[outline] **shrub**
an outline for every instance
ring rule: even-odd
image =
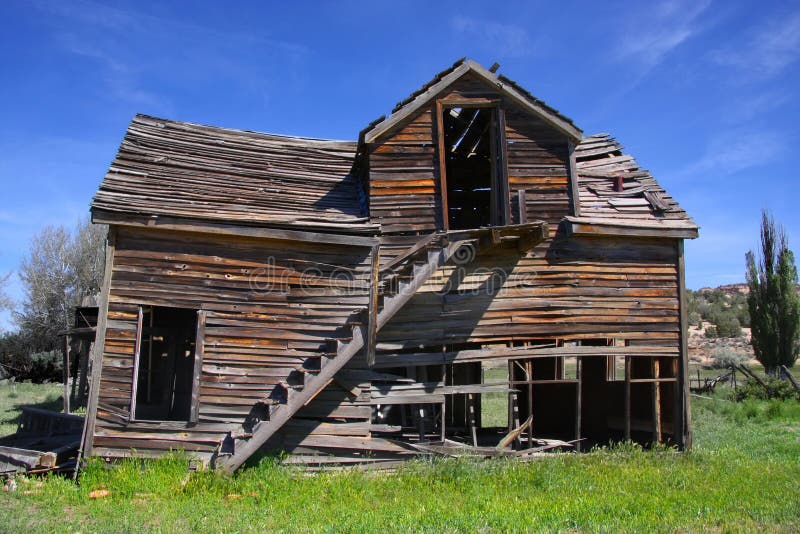
[[[27,379],[35,383],[49,382],[52,381],[58,382],[62,379],[63,369],[63,362],[62,355],[57,351],[49,351],[45,352],[35,353],[30,356],[30,367],[28,373]]]
[[[712,368],[719,369],[726,369],[732,366],[745,364],[748,362],[749,358],[747,354],[739,352],[727,347],[721,347],[713,350],[711,358],[712,358]]]
[[[717,327],[715,326],[709,326],[705,328],[704,333],[705,337],[710,338],[715,338],[719,337],[718,334]]]
[[[730,312],[726,312],[720,316],[716,324],[718,336],[721,337],[729,338],[741,336],[742,332],[738,319]]]
[[[769,377],[764,380],[765,387],[753,380],[750,380],[737,389],[735,397],[737,401],[743,401],[749,399],[767,400],[771,399],[786,400],[800,400],[800,393],[787,381],[773,377]]]

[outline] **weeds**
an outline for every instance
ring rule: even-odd
[[[633,443],[619,443],[581,455],[562,453],[526,463],[511,460],[423,459],[411,462],[392,474],[350,471],[310,475],[269,458],[233,476],[187,471],[188,458],[177,453],[161,460],[129,460],[112,469],[102,461],[92,460],[77,484],[57,477],[20,481],[18,491],[0,497],[1,530],[33,532],[50,530],[131,532],[148,531],[178,532],[275,531],[349,532],[486,531],[757,531],[796,531],[800,526],[800,460],[798,433],[800,402],[775,400],[735,403],[719,399],[694,401],[695,449],[685,454],[664,447],[647,450]],[[91,499],[91,492],[108,490],[106,498]]]

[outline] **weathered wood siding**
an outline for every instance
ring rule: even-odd
[[[98,402],[98,414],[93,443],[95,455],[125,456],[132,447],[144,455],[172,449],[212,453],[226,432],[237,428],[258,401],[267,397],[276,383],[309,357],[326,351],[326,339],[348,335],[346,324],[353,312],[368,305],[369,248],[212,236],[208,235],[118,228],[109,300],[109,310]],[[202,371],[200,378],[199,423],[191,426],[178,422],[129,422],[138,308],[142,306],[166,306],[207,310]],[[326,433],[366,436],[371,412],[368,404],[347,395],[333,383],[302,412],[299,417],[336,417],[342,419],[342,428],[308,421],[288,426],[287,434],[294,432],[296,441],[309,434]],[[363,358],[355,358],[349,365],[351,369],[364,368]],[[355,379],[355,385],[368,386]]]
[[[369,148],[369,196],[371,222],[381,224],[383,234],[406,232],[424,233],[442,228],[441,190],[435,105],[431,104]],[[553,233],[563,217],[570,214],[569,167],[568,139],[539,118],[502,99],[501,94],[494,88],[471,76],[464,76],[438,98],[445,104],[470,100],[479,105],[491,106],[497,100],[505,116],[505,159],[512,216],[510,223],[520,223],[515,202],[517,191],[526,189],[526,209],[528,220],[546,220]],[[386,251],[384,257],[391,255]]]
[[[679,329],[677,260],[674,243],[670,240],[602,238],[548,239],[524,257],[515,248],[495,249],[478,256],[475,262],[464,266],[455,265],[443,270],[378,334],[378,342],[385,348],[416,348],[422,345],[454,344],[470,342],[503,344],[518,341],[553,339],[618,338],[637,344],[666,347],[678,354]]]
[[[438,172],[438,160],[435,146],[432,108],[427,108],[379,145],[371,148],[369,163],[370,222],[381,224],[383,233],[410,232],[429,232],[441,227],[441,213]]]
[[[568,142],[564,137],[541,120],[512,106],[505,106],[506,161],[510,194],[512,222],[520,223],[515,205],[518,190],[525,190],[527,220],[544,220],[548,223],[553,236],[564,216],[571,215]]]

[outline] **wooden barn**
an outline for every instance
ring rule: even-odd
[[[318,466],[396,462],[420,454],[528,455],[553,446],[580,448],[622,440],[690,447],[683,239],[697,237],[698,226],[613,137],[604,133],[586,137],[574,123],[509,79],[470,60],[460,60],[367,127],[351,142],[281,136],[135,116],[91,206],[93,221],[109,225],[105,278],[93,355],[83,454],[105,457],[158,456],[169,450],[185,450],[212,467],[233,471],[258,452],[286,451],[285,462]]]

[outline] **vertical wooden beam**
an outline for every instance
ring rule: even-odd
[[[371,271],[367,331],[365,347],[366,362],[368,367],[372,367],[375,363],[376,354],[377,326],[379,291],[380,245],[373,245],[371,252]]]
[[[76,466],[76,474],[81,459],[91,454],[93,443],[93,437],[95,425],[103,360],[107,322],[109,296],[112,276],[116,237],[116,227],[110,225],[106,247],[104,277],[98,312],[98,323],[96,331],[96,338],[90,367],[91,371],[91,381],[84,430],[81,441],[81,446],[78,452],[78,462]]]
[[[489,134],[490,138],[489,149],[489,158],[491,163],[490,170],[490,226],[500,226],[504,225],[503,218],[502,194],[501,189],[501,173],[498,156],[498,117],[497,108],[491,109],[491,118],[489,122]]]
[[[138,393],[139,372],[140,364],[140,358],[143,329],[143,306],[138,306],[138,310],[136,334],[133,362],[131,395],[130,406],[130,417],[132,420],[136,419],[136,404]]]
[[[567,144],[569,164],[569,168],[570,188],[571,192],[570,196],[573,215],[577,217],[580,216],[580,191],[579,186],[575,152],[575,145],[569,140]]]
[[[653,431],[653,439],[656,444],[661,443],[661,399],[660,390],[661,384],[657,381],[660,377],[660,362],[657,356],[650,359],[653,378],[657,380],[652,385],[653,409],[653,422],[654,426]]]
[[[70,350],[69,345],[69,334],[64,334],[63,353],[63,412],[66,414],[70,413],[70,400],[69,377],[69,371],[70,363],[69,354]]]
[[[475,398],[475,393],[467,393],[468,422],[472,438],[473,446],[478,446],[477,437],[476,421]]]
[[[528,446],[529,448],[533,446],[534,427],[535,417],[534,419],[533,398],[533,364],[531,360],[527,360],[525,363],[526,370],[527,390],[527,396],[529,416],[532,421],[528,428]]]
[[[446,438],[446,398],[441,404],[440,413],[440,437],[443,443]],[[442,379],[442,383],[446,385],[447,383],[447,364],[441,364]]]
[[[582,357],[576,357],[576,399],[575,422],[575,451],[581,451],[581,444],[580,440],[581,438],[582,398]]]
[[[682,239],[676,239],[678,278],[680,337],[680,362],[678,382],[681,386],[682,400],[680,414],[680,423],[681,441],[679,445],[685,450],[691,449],[692,443],[692,438],[690,396],[688,376],[688,342],[687,337],[688,331],[685,277],[684,244]]]
[[[79,363],[77,393],[76,398],[79,405],[84,407],[87,400],[87,392],[88,380],[89,362],[95,349],[94,348],[96,345],[93,337],[91,341],[87,340],[83,341],[81,346],[81,350],[79,354]],[[84,346],[88,343],[88,347]]]
[[[197,322],[193,374],[189,423],[197,423],[199,419],[199,400],[201,385],[202,369],[204,353],[204,344],[207,312],[204,310],[198,310],[197,315]]]
[[[630,356],[625,355],[625,386],[624,431],[624,439],[627,441],[631,439],[631,381],[630,383],[631,375],[631,363]]]
[[[508,381],[509,391],[507,395],[508,399],[507,410],[507,430],[510,434],[510,432],[517,427],[513,426],[514,420],[514,411],[513,400],[514,392],[512,391],[514,388],[511,383],[513,380],[513,364],[511,360],[508,360],[507,363],[508,377]]]
[[[497,149],[495,158],[497,173],[498,200],[501,212],[500,225],[506,225],[511,224],[510,199],[510,188],[508,179],[507,160],[506,125],[504,109],[499,106],[494,108],[495,110],[497,127],[494,139]]]
[[[435,116],[437,136],[439,167],[439,177],[441,198],[442,216],[442,227],[445,231],[449,229],[449,211],[447,195],[446,157],[445,143],[443,125],[443,107],[441,101],[437,99],[435,107]]]
[[[528,224],[527,210],[526,189],[521,189],[517,191],[518,219],[518,224]]]

